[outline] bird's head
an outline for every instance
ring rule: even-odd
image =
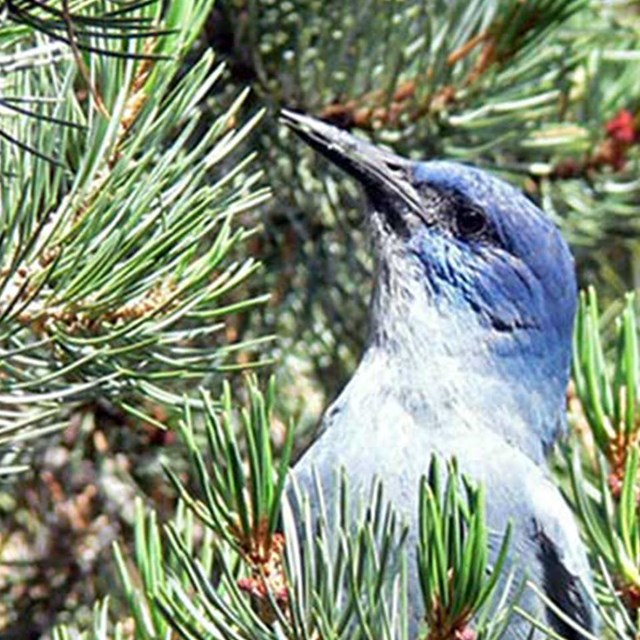
[[[443,161],[417,162],[401,158],[332,126],[300,114],[285,112],[284,119],[305,141],[360,182],[369,200],[369,221],[373,235],[378,273],[374,297],[371,341],[379,346],[416,354],[418,358],[455,358],[465,361],[470,380],[474,369],[531,394],[530,400],[538,399],[541,410],[548,404],[561,409],[568,379],[571,350],[571,338],[577,298],[573,259],[566,244],[552,221],[516,188],[482,170],[458,163]],[[544,444],[549,444],[555,434],[556,424],[538,427]]]

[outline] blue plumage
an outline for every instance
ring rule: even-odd
[[[520,396],[521,412],[532,413],[528,426],[539,435],[545,449],[552,444],[565,413],[563,400],[568,380],[571,352],[571,338],[577,298],[573,260],[566,244],[553,223],[518,190],[478,169],[451,162],[422,162],[413,164],[411,175],[417,190],[424,185],[441,195],[444,223],[422,228],[406,245],[425,265],[427,281],[440,292],[433,300],[440,305],[446,323],[450,318],[479,333],[488,352],[484,365],[494,373],[501,372],[512,396]],[[470,208],[484,217],[482,233],[465,234],[456,229],[456,218]],[[538,406],[532,406],[532,391],[540,395]]]
[[[353,488],[366,491],[375,475],[383,479],[387,496],[410,521],[412,542],[416,533],[418,485],[433,453],[458,459],[462,471],[487,485],[489,526],[498,534],[510,517],[515,524],[511,555],[566,613],[587,628],[593,627],[589,570],[573,516],[547,473],[545,454],[557,436],[565,414],[564,396],[569,376],[572,330],[577,298],[573,261],[566,244],[552,222],[517,189],[479,169],[448,161],[415,162],[403,159],[322,122],[287,111],[282,118],[301,138],[361,182],[367,197],[367,218],[377,262],[369,334],[363,357],[351,380],[326,414],[318,437],[293,470],[299,482],[310,490],[315,468],[328,495],[335,491],[335,467],[345,465]],[[547,611],[529,593],[523,604],[568,638],[579,637],[570,627]],[[410,570],[413,633],[422,611],[414,564]],[[525,632],[525,622],[516,620],[508,632],[509,640]]]

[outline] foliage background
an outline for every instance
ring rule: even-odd
[[[280,380],[273,417],[276,440],[282,442],[285,422],[299,422],[296,452],[304,446],[322,411],[354,369],[365,337],[371,266],[356,187],[305,149],[276,122],[283,105],[313,113],[413,157],[449,157],[476,163],[517,183],[555,218],[572,245],[582,286],[594,284],[599,292],[605,356],[612,352],[622,295],[640,285],[639,249],[640,11],[636,2],[534,0],[402,1],[231,0],[153,3],[50,3],[54,13],[23,0],[0,4],[0,93],[3,287],[3,427],[12,438],[21,419],[24,434],[64,426],[63,430],[30,445],[27,469],[1,489],[3,638],[48,638],[55,623],[87,628],[95,598],[112,591],[116,575],[111,542],[131,546],[135,496],[157,509],[161,521],[175,512],[176,492],[160,466],[162,461],[187,483],[192,482],[184,442],[161,426],[176,424],[182,394],[204,383],[218,397],[225,376],[243,394],[237,371],[266,359]],[[21,465],[25,451],[7,439],[7,465]],[[584,425],[583,409],[574,402],[574,423]],[[116,591],[111,612],[128,610]],[[43,334],[57,346],[53,352],[38,342]],[[148,224],[148,210],[157,211],[156,223]],[[65,170],[37,155],[64,162]]]

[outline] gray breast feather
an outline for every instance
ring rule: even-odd
[[[433,430],[419,429],[409,414],[397,406],[390,406],[378,411],[368,425],[355,426],[356,416],[348,409],[338,406],[328,411],[323,432],[312,446],[312,455],[304,455],[293,470],[296,480],[304,491],[314,494],[314,468],[322,487],[325,504],[331,505],[336,496],[338,469],[344,467],[352,496],[366,496],[375,476],[383,478],[385,495],[410,525],[409,547],[410,561],[409,576],[416,580],[409,586],[412,620],[411,629],[415,630],[422,615],[421,597],[417,585],[417,570],[413,550],[417,541],[417,520],[420,477],[427,472],[432,452],[447,459],[455,455],[462,472],[475,481],[484,483],[487,490],[487,519],[494,538],[496,552],[508,521],[513,523],[513,535],[510,550],[510,563],[516,567],[514,590],[525,576],[541,587],[549,598],[578,622],[590,629],[593,619],[588,568],[572,513],[545,470],[516,448],[510,447],[492,431],[474,432],[472,437],[458,429],[447,433],[446,426]],[[579,637],[574,630],[549,612],[530,589],[525,589],[521,605],[570,640]],[[506,638],[512,640],[529,631],[529,625],[523,620],[510,625]],[[349,438],[340,438],[348,422]]]

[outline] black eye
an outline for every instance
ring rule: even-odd
[[[476,208],[463,206],[456,211],[456,229],[459,234],[466,237],[479,235],[484,231],[487,225],[487,220],[484,212]]]

